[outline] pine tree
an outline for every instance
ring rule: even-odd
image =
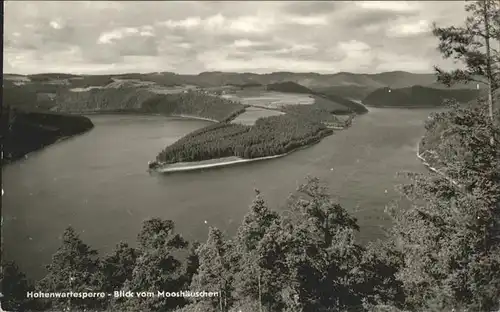
[[[367,311],[378,311],[382,312],[384,308],[392,307],[395,311],[400,308],[404,308],[405,298],[403,283],[397,279],[397,274],[403,263],[403,255],[394,247],[394,242],[388,239],[371,242],[367,245],[360,264],[360,269],[355,272],[358,278],[362,283],[358,283],[356,291],[363,297],[363,305]]]
[[[122,289],[126,281],[131,279],[133,270],[134,269],[137,257],[137,253],[135,249],[131,247],[125,242],[120,242],[115,248],[113,252],[105,257],[100,262],[100,276],[99,276],[101,287],[101,291],[108,293],[113,293],[114,291]]]
[[[192,280],[194,276],[197,272],[200,266],[199,257],[197,253],[198,248],[200,247],[200,243],[196,241],[190,244],[189,252],[187,256],[185,269],[185,273],[183,275],[185,280],[184,285],[185,283],[185,289],[187,290],[191,284]]]
[[[170,220],[162,220],[158,218],[152,218],[144,222],[138,237],[137,258],[130,278],[124,283],[123,290],[134,292],[151,292],[155,295],[152,297],[142,298],[135,296],[129,299],[118,299],[113,304],[117,310],[124,311],[168,311],[186,305],[186,300],[182,297],[165,297],[157,296],[157,291],[174,292],[181,291],[184,285],[182,262],[180,256],[180,251],[184,251],[188,244],[180,235],[174,232],[174,223]]]
[[[262,267],[260,259],[263,247],[260,243],[271,226],[278,223],[280,218],[278,213],[270,210],[261,195],[259,190],[255,190],[256,196],[237,233],[237,245],[238,257],[237,261],[238,265],[235,271],[235,280],[234,287],[236,291],[236,295],[240,301],[245,301],[255,302],[259,309],[262,309],[262,305],[269,306],[271,303],[267,298],[271,299],[275,297],[275,292],[266,293],[266,285],[273,282],[266,280],[266,277],[272,276],[272,272],[267,272],[271,267]]]
[[[298,308],[298,303],[295,299],[295,290],[290,284],[290,268],[288,262],[288,255],[295,247],[293,229],[287,226],[289,225],[285,219],[281,219],[279,223],[273,223],[266,232],[256,249],[253,253],[258,271],[254,273],[253,283],[254,287],[260,290],[257,302],[255,299],[255,289],[253,292],[254,295],[250,297],[256,302],[255,306],[259,308],[259,311],[278,311],[293,310]],[[255,279],[255,275],[260,278]]]
[[[43,292],[100,292],[98,280],[99,265],[98,264],[97,251],[91,248],[81,240],[79,236],[72,227],[68,227],[64,232],[62,236],[62,244],[53,256],[52,261],[47,267],[48,274],[38,283],[37,288]],[[47,300],[52,308],[64,310],[67,309],[93,309],[98,307],[102,304],[101,300],[94,298],[52,298]]]
[[[299,308],[304,311],[321,311],[342,310],[347,308],[360,307],[362,303],[362,298],[356,291],[358,283],[357,276],[353,273],[358,270],[363,251],[361,247],[355,243],[355,232],[359,229],[355,218],[351,217],[340,205],[332,201],[326,189],[317,178],[308,178],[306,183],[300,186],[297,194],[291,203],[291,223],[285,227],[285,235],[291,238],[290,251],[286,253],[289,273],[290,283]]]
[[[16,263],[12,261],[8,261],[2,264],[2,270],[0,273],[2,298],[1,299],[2,304],[1,307],[7,311],[25,311],[33,309],[35,302],[27,298],[27,292],[34,291],[34,287],[23,272],[22,273]]]
[[[252,203],[248,212],[245,216],[242,224],[238,229],[237,236],[242,248],[242,252],[250,251],[255,249],[267,230],[271,225],[279,220],[279,214],[270,210],[261,195],[260,191],[256,188],[256,197]]]
[[[445,58],[452,58],[463,63],[466,69],[458,69],[450,72],[446,72],[436,66],[435,68],[439,81],[449,86],[454,83],[459,82],[476,82],[487,86],[488,99],[489,117],[494,120],[495,110],[498,110],[499,103],[495,103],[495,98],[494,94],[500,86],[500,2],[495,0],[482,0],[468,3],[465,9],[469,14],[464,27],[459,27],[453,26],[441,28],[434,25],[433,33],[440,40],[439,49]],[[496,38],[499,44],[496,49],[492,45]]]
[[[195,298],[197,307],[204,307],[206,311],[228,311],[233,302],[232,293],[232,283],[231,264],[228,258],[232,248],[234,248],[232,243],[225,240],[221,231],[214,227],[210,227],[207,241],[198,248],[197,252],[199,259],[199,267],[197,272],[194,276],[191,285],[191,290],[201,292],[216,292],[220,293],[217,297]]]

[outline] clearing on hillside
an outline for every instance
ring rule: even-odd
[[[223,95],[223,97],[233,100],[238,101],[245,105],[257,106],[263,107],[271,109],[279,109],[283,106],[290,105],[310,105],[314,104],[314,99],[311,95],[307,94],[291,93],[271,92],[265,92],[249,90],[241,90],[243,91],[238,91],[232,94]]]
[[[148,89],[152,92],[156,93],[157,94],[169,94],[184,93],[189,91],[190,90],[196,90],[197,88],[196,86],[186,85],[178,86],[166,87],[155,84],[152,84]]]
[[[245,109],[245,112],[239,115],[234,119],[230,122],[232,123],[236,123],[250,126],[255,124],[256,120],[263,117],[267,117],[271,116],[280,115],[284,114],[284,112],[256,107],[249,107]]]

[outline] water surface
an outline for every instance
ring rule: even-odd
[[[208,226],[216,226],[233,235],[254,196],[254,188],[259,188],[271,207],[278,208],[285,203],[287,197],[307,175],[317,176],[328,184],[332,193],[341,204],[357,216],[361,227],[360,240],[365,241],[381,237],[382,229],[389,224],[383,212],[386,204],[397,196],[392,188],[399,182],[394,175],[399,171],[408,170],[421,172],[425,170],[415,155],[416,145],[424,130],[423,123],[431,110],[370,109],[370,113],[356,118],[351,128],[324,139],[320,143],[282,158],[230,167],[209,169],[199,172],[191,172],[163,175],[147,173],[147,161],[154,159],[158,151],[189,132],[209,124],[205,121],[176,119],[157,116],[105,115],[90,116],[95,125],[94,129],[85,134],[51,146],[3,169],[3,185],[4,249],[6,258],[15,260],[30,276],[39,277],[60,243],[59,236],[68,225],[72,225],[86,242],[101,252],[109,252],[119,240],[134,242],[143,220],[150,217],[160,217],[174,220],[178,231],[190,239],[205,240]]]

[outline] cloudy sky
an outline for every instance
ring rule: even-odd
[[[188,74],[210,71],[266,72],[285,71],[330,73],[344,71],[360,73],[370,73],[395,70],[418,72],[430,72],[434,63],[448,67],[450,63],[444,63],[436,50],[436,40],[428,30],[433,21],[443,26],[462,24],[465,18],[464,1],[419,2],[415,1],[364,1],[278,2],[256,1],[180,2],[84,1],[4,1],[4,72],[24,74],[46,72],[98,73],[148,72],[167,71]]]

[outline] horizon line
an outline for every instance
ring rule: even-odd
[[[241,72],[237,71],[204,71],[196,73],[186,74],[182,74],[170,71],[148,72],[133,72],[111,73],[95,73],[91,74],[68,72],[44,72],[28,74],[8,73],[4,72],[3,75],[31,76],[38,75],[54,75],[61,74],[65,75],[84,76],[114,76],[135,74],[139,75],[164,74],[172,74],[182,76],[198,76],[204,74],[216,73],[227,74],[246,74],[262,76],[266,75],[279,74],[311,74],[323,76],[332,75],[344,74],[363,75],[375,75],[387,73],[406,73],[418,75],[422,75],[435,74],[434,72],[413,72],[402,70],[393,70],[389,71],[384,71],[372,73],[359,73],[343,71],[329,73],[307,72],[279,71],[275,71],[267,73],[258,73],[245,71]]]

